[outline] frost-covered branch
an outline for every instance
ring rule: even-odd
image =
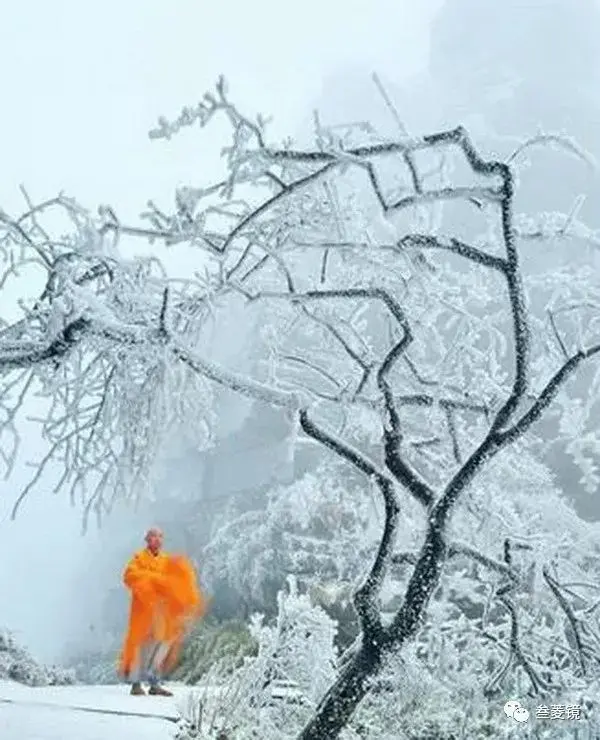
[[[412,233],[406,235],[399,240],[398,245],[399,248],[409,248],[443,250],[454,253],[475,263],[505,273],[507,266],[506,260],[487,253],[477,248],[463,242],[455,238],[443,239],[432,235],[416,234]]]
[[[520,628],[517,607],[514,600],[513,595],[518,583],[516,579],[508,579],[497,592],[499,600],[505,607],[509,613],[511,626],[510,635],[510,652],[503,667],[491,678],[484,690],[485,695],[492,696],[496,693],[512,667],[521,667],[529,678],[535,693],[551,688],[536,672],[522,649],[520,635]],[[510,540],[506,539],[504,543],[504,562],[508,568],[512,568],[512,549]]]
[[[569,355],[564,342],[561,336],[557,326],[555,316],[553,312],[549,308],[547,312],[552,331],[558,345],[565,360],[569,360]]]
[[[600,353],[600,344],[581,350],[569,358],[552,377],[526,412],[510,427],[500,433],[500,439],[502,443],[511,442],[523,435],[541,417],[543,413],[550,405],[566,382],[584,361],[593,357]]]
[[[519,576],[512,567],[501,561],[488,556],[469,545],[457,542],[451,542],[448,547],[448,558],[462,557],[467,557],[499,575],[507,577],[512,580],[516,580]],[[392,563],[395,565],[411,564],[416,565],[418,558],[418,552],[401,552],[393,554]]]
[[[461,411],[468,411],[478,414],[487,415],[489,412],[489,407],[485,404],[470,400],[469,394],[465,394],[464,398],[435,397],[426,394],[412,394],[408,395],[401,395],[396,397],[397,404],[402,405],[422,407],[431,407],[437,404],[444,410]]]
[[[596,162],[593,156],[582,148],[574,139],[563,134],[540,132],[534,136],[530,137],[517,147],[506,160],[508,165],[516,161],[520,156],[530,149],[536,147],[555,147],[575,157],[592,169],[596,169]]]
[[[511,418],[526,395],[530,382],[529,371],[531,347],[530,331],[522,277],[513,224],[513,205],[514,189],[513,176],[509,167],[501,162],[486,162],[477,153],[465,132],[461,129],[459,135],[462,148],[469,163],[476,173],[498,176],[502,181],[500,208],[501,231],[505,252],[505,267],[503,271],[506,281],[513,331],[515,365],[511,391],[497,413],[485,438],[452,478],[435,507],[432,518],[432,526],[443,529],[451,511],[461,493],[483,463],[503,445],[497,433]]]
[[[334,299],[351,299],[374,300],[382,302],[403,331],[402,339],[393,346],[382,360],[376,374],[378,386],[384,400],[387,417],[383,424],[386,460],[387,467],[399,482],[419,501],[425,506],[429,506],[433,500],[433,492],[421,478],[413,471],[400,454],[400,445],[402,438],[396,404],[389,380],[389,376],[396,362],[411,342],[412,336],[404,311],[398,302],[386,291],[379,289],[348,288],[340,290],[324,290],[288,293],[262,292],[251,297],[255,300],[260,299],[284,299],[294,303],[301,303]],[[369,371],[368,367],[363,364],[363,370]]]
[[[300,189],[310,185],[330,172],[335,165],[332,163],[324,166],[316,171],[305,176],[288,185],[285,185],[282,190],[253,211],[236,225],[227,236],[220,250],[221,252],[225,252],[230,246],[236,237],[242,232],[244,228],[263,215],[280,203],[283,198],[290,196]]]
[[[383,581],[389,568],[391,556],[395,544],[400,507],[394,487],[393,481],[389,478],[361,453],[353,449],[318,426],[311,419],[304,410],[300,412],[300,425],[305,433],[331,450],[340,457],[346,460],[376,483],[382,495],[385,512],[383,531],[375,559],[364,581],[354,594],[354,604],[361,623],[365,642],[376,652],[381,649],[383,638],[383,626],[378,601],[379,594],[383,585]]]
[[[561,585],[551,574],[547,566],[542,569],[543,577],[561,609],[565,615],[571,630],[582,676],[586,674],[586,647],[584,644],[582,633],[582,626],[573,609],[562,592]]]
[[[255,381],[248,377],[229,371],[188,349],[179,343],[173,341],[173,351],[175,356],[195,371],[221,386],[247,397],[278,407],[285,408],[291,411],[298,411],[302,403],[302,398],[300,394],[277,390],[265,384]]]
[[[30,368],[34,365],[50,360],[59,360],[77,343],[85,332],[89,330],[90,324],[89,320],[79,317],[66,326],[46,343],[23,340],[19,342],[10,343],[0,348],[0,369],[5,371]]]
[[[484,688],[484,694],[491,697],[498,693],[502,683],[513,667],[521,667],[529,678],[534,692],[537,694],[544,691],[549,691],[551,688],[538,674],[534,669],[522,649],[520,642],[520,635],[517,608],[512,600],[502,597],[500,600],[509,612],[511,626],[510,639],[510,651],[504,666],[493,676]]]

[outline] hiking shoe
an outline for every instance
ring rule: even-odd
[[[149,695],[170,697],[173,696],[173,693],[166,689],[158,685],[150,686],[148,693]]]
[[[140,683],[133,683],[131,687],[131,689],[130,694],[136,696],[143,696],[147,695]]]

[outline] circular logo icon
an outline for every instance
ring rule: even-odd
[[[521,705],[520,701],[510,700],[505,703],[504,707],[504,711],[507,717],[511,718],[520,723],[528,722],[529,716],[529,711]]]
[[[520,702],[516,701],[507,701],[504,706],[504,712],[508,718],[513,718],[516,709],[520,708]]]
[[[513,715],[513,719],[518,722],[522,723],[527,722],[529,718],[529,714],[528,710],[521,706],[520,706],[515,709]]]

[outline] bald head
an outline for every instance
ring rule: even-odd
[[[163,534],[161,529],[157,527],[152,527],[146,532],[145,539],[147,549],[154,555],[158,555],[162,548],[163,542]]]

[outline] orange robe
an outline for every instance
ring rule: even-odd
[[[155,555],[145,549],[136,553],[129,562],[123,574],[123,582],[131,590],[132,596],[128,628],[121,655],[119,669],[122,676],[127,677],[139,667],[141,651],[145,644],[152,642],[166,643],[170,648],[160,668],[162,673],[167,673],[175,667],[186,632],[194,621],[202,617],[206,610],[206,603],[198,586],[195,571],[190,561],[183,556],[173,556],[162,553]]]

